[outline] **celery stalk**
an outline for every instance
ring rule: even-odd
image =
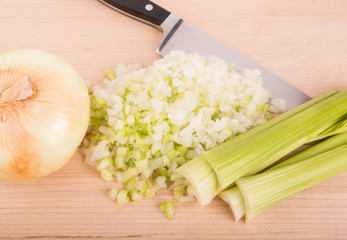
[[[204,158],[204,154],[199,155],[199,156],[188,162],[179,168],[174,171],[184,176],[188,180],[191,185],[191,188],[194,195],[199,201],[200,205],[204,206],[208,204],[218,193],[217,183],[217,178],[213,170],[208,163]]]
[[[326,138],[346,132],[347,132],[347,120],[343,120],[335,124],[331,124],[331,126],[327,128],[327,125],[322,128],[327,130],[322,131],[322,129],[320,129],[313,133],[308,137],[309,141],[307,142],[311,142],[319,140]],[[279,158],[275,155],[267,159],[255,168],[248,172],[245,176],[248,176],[253,175],[262,171],[281,157],[281,156],[285,156],[279,152],[280,156]],[[302,160],[305,157],[298,154],[297,158]],[[295,151],[296,147],[294,143],[291,149]],[[316,150],[311,151],[316,154]],[[333,142],[337,142],[334,139]],[[287,151],[288,153],[291,151]],[[276,167],[278,167],[277,164]]]
[[[347,132],[347,119],[338,123],[327,129],[316,137],[313,141],[318,140],[332,136],[338,134],[342,133]]]
[[[278,202],[287,198],[328,178],[347,170],[347,145],[343,145],[323,153],[299,162],[252,176],[242,178],[237,180],[236,183],[240,190],[244,199],[245,205],[245,210],[246,222],[249,221],[262,211]]]
[[[299,162],[306,159],[333,149],[344,145],[347,145],[347,131],[344,133],[338,134],[327,139],[303,151],[284,161],[278,164],[277,164],[268,170],[272,170],[280,168],[294,163]]]
[[[243,176],[248,176],[253,175],[262,171],[274,163],[281,158],[305,144],[313,141],[318,140],[323,138],[322,132],[324,132],[337,124],[333,122],[332,122],[313,132],[302,139],[297,140],[299,141],[294,142],[290,145],[289,146],[282,149],[275,154],[269,157],[262,162],[257,166],[248,172]]]
[[[282,162],[267,170],[268,171],[276,169],[296,163],[309,158],[331,150],[340,146],[347,145],[347,132],[345,133],[339,134],[329,138],[301,152]],[[236,186],[222,192],[218,195],[221,199],[229,204],[234,215],[236,221],[240,219],[244,216],[244,203],[243,198],[239,189],[238,186]]]
[[[328,98],[276,124],[269,127],[260,133],[243,141],[240,141],[235,144],[231,141],[223,144],[230,146],[222,152],[213,149],[205,154],[205,157],[215,171],[217,176],[219,190],[224,190],[233,184],[236,180],[245,175],[266,161],[268,165],[270,165],[296,148],[308,142],[317,135],[345,118],[347,111],[347,91],[343,91]],[[271,159],[271,162],[266,160]]]
[[[244,215],[244,206],[242,194],[237,186],[234,187],[220,193],[218,196],[224,201],[228,203],[232,211],[234,216],[234,220],[237,221],[243,217]]]
[[[213,169],[206,161],[204,154],[200,155],[174,171],[184,176],[190,183],[192,187],[195,196],[198,200],[202,206],[207,205],[220,191],[218,188],[218,183],[216,175]],[[235,137],[228,141],[227,144],[222,144],[212,149],[216,152],[224,153],[229,147],[229,145],[237,144],[239,142],[244,141],[253,136],[254,136],[268,128],[281,122],[327,99],[339,93],[337,90],[332,90],[301,105],[270,120],[269,121],[257,126],[249,131]]]

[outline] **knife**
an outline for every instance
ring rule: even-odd
[[[287,101],[287,109],[291,109],[311,99],[311,98],[273,73],[256,63],[250,59],[199,30],[185,21],[149,0],[98,0],[110,7],[138,20],[142,21],[158,28],[163,32],[163,37],[156,51],[163,56],[168,54],[173,50],[181,50],[187,53],[196,52],[201,55],[206,56],[216,56],[228,63],[236,63],[237,68],[248,68],[252,69],[256,68],[260,70],[265,86],[271,91],[273,98],[281,98]]]

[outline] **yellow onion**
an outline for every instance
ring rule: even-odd
[[[0,55],[0,178],[17,180],[43,177],[59,169],[70,159],[81,142],[88,128],[89,114],[89,103],[88,90],[85,83],[79,73],[66,61],[51,53],[38,50],[21,49],[6,52]]]

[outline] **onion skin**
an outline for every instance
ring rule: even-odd
[[[50,174],[65,165],[72,156],[83,139],[88,127],[90,106],[87,86],[78,72],[66,61],[51,53],[37,50],[20,49],[6,52],[0,55],[0,178],[11,180],[19,180],[39,178]],[[30,83],[26,82],[31,87],[27,87],[24,93],[24,84],[18,84],[26,77],[30,78]],[[10,101],[4,102],[6,88]],[[15,95],[18,98],[10,98]],[[24,94],[18,96],[20,92]]]

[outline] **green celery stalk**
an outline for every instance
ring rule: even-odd
[[[323,129],[327,129],[323,131],[320,129],[317,131],[311,134],[308,138],[308,142],[311,142],[327,138],[334,135],[346,132],[347,130],[347,120],[343,120],[335,124],[332,124],[330,127],[324,126]],[[277,160],[286,155],[287,154],[282,154],[280,151],[280,156],[274,155],[267,159],[259,165],[247,173],[245,176],[248,176],[253,175],[262,171],[265,169]],[[292,146],[292,150],[298,149],[297,148],[294,143]],[[291,152],[292,151],[287,151],[287,153]]]
[[[202,206],[206,205],[221,191],[218,188],[218,182],[217,177],[214,170],[207,162],[205,158],[205,154],[202,154],[174,171],[184,176],[190,183],[192,187],[194,193],[199,202]],[[250,130],[233,138],[226,143],[222,144],[212,149],[216,152],[224,153],[229,147],[229,145],[233,145],[239,142],[244,141],[262,132],[268,128],[281,122],[333,96],[340,92],[336,90],[332,90],[307,102],[270,120],[262,124],[257,126]]]
[[[310,141],[322,132],[332,126],[346,118],[347,110],[347,91],[343,91],[328,98],[278,123],[267,128],[260,133],[253,136],[242,141],[235,143],[231,141],[223,144],[230,146],[227,148],[224,147],[224,151],[219,151],[215,149],[205,153],[205,158],[213,168],[217,176],[219,190],[223,190],[228,188],[238,179],[255,169],[260,165],[264,168],[263,162],[266,162],[267,167],[295,149]]]
[[[323,153],[299,162],[294,163],[286,166],[255,175],[238,179],[236,183],[240,190],[244,199],[246,222],[248,222],[258,214],[269,207],[287,198],[324,180],[347,170],[347,145],[344,145]]]
[[[277,164],[268,170],[272,170],[280,168],[309,158],[333,149],[344,145],[347,145],[347,129],[346,132],[335,135],[301,152],[282,162],[278,164]]]
[[[296,163],[325,152],[329,151],[333,149],[347,144],[347,132],[338,134],[327,139],[301,152],[282,162],[267,170],[268,171],[276,169]],[[241,219],[244,215],[244,203],[243,198],[238,186],[235,186],[222,192],[218,195],[222,200],[229,204],[233,213],[235,221]]]
[[[327,129],[316,137],[316,138],[312,140],[314,141],[326,138],[337,134],[347,132],[347,119],[346,119],[331,127]]]
[[[280,151],[266,159],[257,166],[249,171],[248,173],[243,176],[248,176],[253,175],[262,171],[289,153],[297,149],[301,146],[307,143],[322,139],[328,136],[333,134],[332,130],[327,133],[329,134],[323,134],[324,131],[324,133],[329,129],[333,129],[335,126],[340,124],[340,122],[338,123],[333,123],[335,122],[328,124],[308,135],[303,139],[301,139],[285,148],[281,149]],[[338,132],[340,131],[335,131]]]

